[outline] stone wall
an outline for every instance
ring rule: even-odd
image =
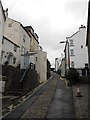
[[[29,69],[28,70],[25,75],[21,83],[20,81],[21,79],[25,71],[25,70],[22,69],[21,71],[19,68],[15,68],[11,66],[5,65],[3,65],[2,68],[2,75],[7,76],[5,88],[5,93],[8,93],[8,91],[19,91],[17,92],[22,91],[22,93],[24,93],[28,92],[38,85],[38,75],[36,71]]]

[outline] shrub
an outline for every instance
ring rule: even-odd
[[[75,68],[71,68],[69,69],[65,72],[66,80],[67,78],[70,82],[70,84],[76,84],[78,82],[79,78],[79,74]]]

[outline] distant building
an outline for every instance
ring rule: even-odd
[[[62,58],[62,59],[59,69],[61,71],[60,75],[63,77],[65,77],[65,58]]]
[[[87,27],[87,34],[86,45],[88,48],[88,57],[89,69],[90,71],[90,2],[89,0],[88,7],[88,14]]]
[[[59,58],[55,58],[55,71],[58,71],[59,65]]]
[[[81,75],[82,73],[82,72],[86,65],[87,67],[88,65],[88,54],[86,45],[85,41],[86,43],[86,27],[82,25],[81,26],[80,28],[79,26],[79,31],[78,31],[74,34],[72,36],[65,38],[67,39],[65,49],[66,66],[66,69],[70,68],[68,67],[76,68],[78,70]]]

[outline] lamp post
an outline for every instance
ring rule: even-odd
[[[68,45],[68,68],[70,69],[70,53],[69,53],[69,43],[68,40],[65,41],[61,41],[60,43],[66,43],[66,45]],[[65,50],[65,59],[66,59],[66,50]],[[66,69],[66,65],[65,65],[65,69]],[[66,38],[67,39],[67,38]]]

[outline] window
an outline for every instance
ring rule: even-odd
[[[73,44],[73,40],[70,40],[70,46],[74,45]]]
[[[37,61],[37,56],[36,58],[36,63]]]
[[[4,44],[4,39],[2,39],[2,44]]]
[[[17,52],[17,47],[18,46],[14,45],[14,51]]]
[[[88,64],[86,62],[85,64],[85,68],[88,68]]]
[[[4,53],[4,51],[2,51],[1,54],[1,59],[3,59]]]
[[[14,56],[13,60],[13,64],[17,63],[16,62],[16,58]]]
[[[25,43],[26,36],[24,34],[23,37],[23,42]]]
[[[83,45],[81,45],[81,48],[83,48]]]
[[[74,68],[74,62],[72,60],[71,65],[71,67]]]
[[[71,49],[70,51],[70,55],[74,55],[74,49]]]
[[[22,45],[21,47],[21,52],[24,53],[26,52],[26,50]]]
[[[10,24],[7,26],[12,27],[12,23],[8,23]]]

